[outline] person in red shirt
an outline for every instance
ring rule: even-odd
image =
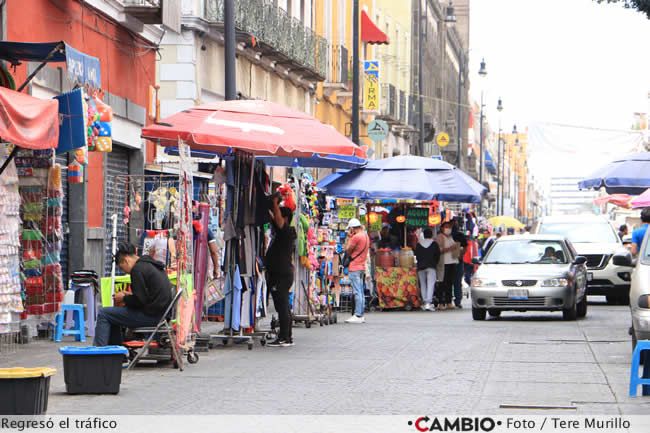
[[[347,227],[349,234],[345,249],[346,253],[351,259],[348,269],[351,282],[354,294],[355,304],[355,310],[353,316],[346,320],[346,323],[365,323],[364,313],[365,307],[364,286],[366,262],[370,245],[370,240],[364,228],[358,219],[352,218],[349,222]]]
[[[473,263],[473,259],[479,256],[478,248],[478,244],[475,239],[471,238],[467,242],[467,247],[466,247],[463,259],[464,265],[464,276],[465,282],[469,285],[471,285],[471,280],[473,275],[475,271],[475,266]]]

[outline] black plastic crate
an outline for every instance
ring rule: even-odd
[[[50,376],[54,374],[56,370],[49,368],[33,368],[29,369],[19,368],[10,368],[6,369],[0,369],[0,415],[43,415],[47,412],[50,383]]]
[[[64,376],[67,394],[118,394],[120,390],[122,371],[122,366],[125,356],[128,352],[125,347],[119,346],[93,347],[65,347],[58,349],[63,356]]]

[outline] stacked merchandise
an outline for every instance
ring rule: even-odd
[[[18,179],[14,164],[10,163],[0,178],[0,214],[2,218],[0,222],[0,352],[11,347],[20,326],[20,315],[23,310],[20,280],[20,244],[19,235],[20,231]],[[0,146],[0,160],[4,161],[7,156],[6,146]]]
[[[15,160],[19,178],[19,190],[22,201],[21,208],[23,227],[21,234],[22,264],[24,276],[25,311],[30,318],[29,322],[34,332],[37,326],[51,321],[53,314],[59,311],[60,304],[63,298],[63,282],[60,261],[63,231],[61,226],[62,204],[62,190],[61,167],[57,164],[53,165],[53,150],[20,150]]]

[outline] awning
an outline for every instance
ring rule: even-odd
[[[377,27],[365,11],[361,11],[361,39],[364,43],[373,44],[389,44],[389,39],[387,35]]]
[[[98,58],[87,55],[75,49],[63,41],[42,43],[13,42],[9,41],[0,41],[0,59],[10,62],[11,64],[16,65],[23,61],[48,63],[49,62],[67,62],[66,68],[68,75],[73,83],[86,84],[97,88],[101,87],[101,82],[100,63]]]
[[[487,169],[490,174],[496,174],[497,171],[496,166],[491,155],[489,151],[485,151],[485,165]]]
[[[0,139],[26,149],[50,149],[57,147],[59,136],[59,126],[58,101],[54,99],[43,100],[5,88],[0,88]]]

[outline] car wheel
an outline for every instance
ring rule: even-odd
[[[488,309],[489,316],[492,317],[497,318],[501,316],[502,311],[500,310],[490,309],[489,311]]]
[[[576,320],[577,314],[577,306],[575,302],[573,302],[571,307],[567,308],[568,309],[563,309],[563,320],[567,321],[571,321]]]
[[[486,309],[472,307],[472,316],[473,320],[477,320],[481,321],[486,319]]]
[[[580,303],[578,303],[577,308],[577,317],[582,318],[586,317],[588,307],[587,298],[586,294],[582,299]]]

